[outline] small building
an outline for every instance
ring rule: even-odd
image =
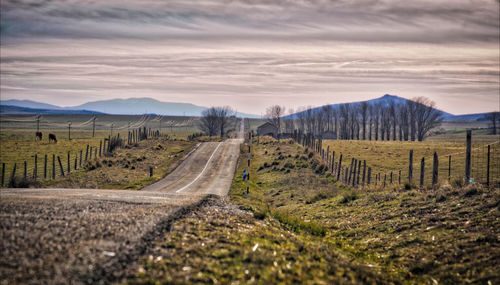
[[[333,140],[337,139],[337,136],[335,132],[331,131],[325,131],[327,132],[323,132],[323,134],[321,136],[322,139],[326,139],[326,140],[330,139]]]
[[[257,127],[257,132],[259,136],[272,136],[273,138],[277,138],[278,134],[277,128],[272,124],[268,122],[265,123]]]

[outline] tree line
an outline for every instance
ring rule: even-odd
[[[266,116],[267,120],[277,128],[279,133],[286,133],[291,134],[296,129],[303,133],[312,134],[317,137],[322,137],[327,133],[333,133],[338,139],[353,140],[379,140],[422,141],[430,134],[431,130],[439,126],[442,122],[441,111],[437,110],[434,102],[425,97],[418,97],[411,100],[406,100],[403,104],[395,101],[379,102],[372,104],[366,102],[341,104],[336,106],[326,105],[320,108],[302,107],[297,111],[289,110],[288,116],[285,116],[285,107],[277,105],[272,106],[267,109]]]

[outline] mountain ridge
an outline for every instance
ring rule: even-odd
[[[146,113],[170,116],[201,116],[201,112],[209,108],[190,103],[172,102],[166,102],[146,97],[139,97],[137,98],[128,98],[124,99],[120,98],[94,101],[88,102],[75,106],[63,107],[30,100],[21,100],[13,99],[0,101],[0,105],[5,106],[11,106],[44,110],[58,110],[57,114],[61,114],[65,111],[70,112],[76,110],[82,110],[91,111],[108,114],[137,115]],[[242,117],[255,118],[259,118],[260,116],[238,112],[237,116]],[[21,111],[24,113],[28,112],[28,109]]]

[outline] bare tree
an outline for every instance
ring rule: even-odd
[[[291,134],[293,133],[295,128],[294,121],[294,111],[293,109],[289,109],[288,112],[288,118],[284,119],[285,127],[285,132],[289,134]]]
[[[322,107],[323,116],[325,121],[326,129],[326,131],[330,131],[331,130],[330,125],[331,127],[331,123],[333,116],[333,107],[329,104]]]
[[[379,134],[380,116],[382,106],[380,103],[376,103],[373,107],[373,113],[374,129],[375,139],[377,142],[379,138]]]
[[[200,121],[199,128],[205,133],[210,136],[214,136],[217,134],[218,130],[218,118],[217,109],[214,107],[212,107],[203,111],[202,112],[202,116]]]
[[[492,125],[492,134],[495,135],[497,134],[497,121],[500,121],[500,112],[492,112],[487,114],[486,114],[485,118],[491,121]]]
[[[372,140],[372,133],[373,123],[374,113],[374,109],[373,105],[370,105],[369,108],[369,119],[370,117],[369,122],[369,140]]]
[[[406,105],[400,104],[398,109],[397,112],[399,123],[399,137],[400,141],[405,140],[407,140],[407,133],[408,121],[407,110]]]
[[[391,122],[393,130],[392,137],[393,141],[397,140],[396,134],[398,122],[397,117],[397,112],[398,106],[395,101],[390,101],[389,108],[389,110],[391,118]]]
[[[303,133],[305,133],[306,121],[306,108],[304,107],[299,107],[296,114],[297,119],[298,129]]]
[[[350,110],[350,106],[347,102],[347,104],[341,104],[339,107],[340,128],[340,138],[343,139],[349,139],[349,124]]]
[[[306,120],[307,132],[313,134],[314,130],[314,116],[313,111],[311,107],[312,106],[308,106],[306,110],[306,117],[305,115]]]
[[[234,117],[235,113],[229,106],[225,106],[221,107],[212,107],[203,111],[202,113],[202,117],[200,121],[199,128],[209,136],[214,136],[219,134],[221,138],[224,137],[229,130],[230,122],[231,117]]]
[[[267,121],[277,128],[278,135],[278,137],[281,132],[281,118],[285,113],[286,110],[284,106],[274,105],[267,108],[266,111],[265,117],[267,118]]]
[[[220,137],[223,138],[229,130],[230,120],[230,118],[235,116],[235,113],[230,106],[224,106],[222,107],[216,107],[217,118],[218,124],[218,128],[220,132]]]
[[[368,112],[369,104],[365,101],[364,100],[361,104],[360,109],[361,113],[361,117],[362,135],[362,140],[366,140],[366,127]]]
[[[441,112],[435,108],[435,103],[429,99],[425,97],[418,97],[412,100],[415,102],[415,115],[417,130],[417,135],[418,141],[423,141],[427,136],[432,129],[440,125],[442,121],[441,116]]]
[[[410,136],[411,141],[415,141],[416,137],[416,102],[412,101],[413,100],[408,100],[407,102],[406,100],[407,106],[407,110],[409,118],[409,122]]]

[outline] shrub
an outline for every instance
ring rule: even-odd
[[[321,192],[319,193],[318,193],[306,200],[306,204],[312,204],[316,202],[321,200],[326,199],[333,197],[333,194],[329,192]]]
[[[356,193],[352,191],[343,195],[342,199],[340,201],[341,204],[346,204],[357,199],[358,197]]]
[[[100,161],[98,160],[94,160],[90,161],[87,161],[85,165],[84,164],[84,169],[88,171],[91,171],[96,169],[102,167],[102,165]],[[112,166],[112,162],[110,161],[108,161],[108,166]]]
[[[292,162],[288,161],[284,164],[285,169],[286,168],[293,169],[295,168],[295,166]]]
[[[9,182],[8,185],[9,188],[20,188],[41,187],[41,183],[32,178],[27,178],[14,176]]]
[[[456,178],[451,181],[451,185],[456,188],[462,188],[464,185],[464,179],[460,178]]]
[[[122,147],[124,144],[123,140],[120,137],[116,136],[115,137],[111,137],[109,141],[109,152],[112,153],[117,149]]]

